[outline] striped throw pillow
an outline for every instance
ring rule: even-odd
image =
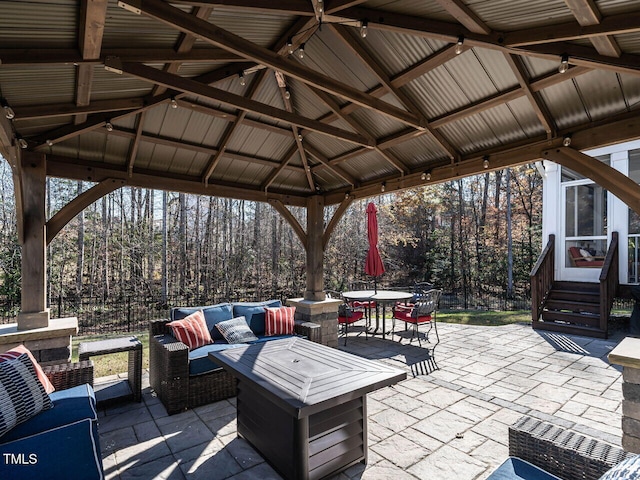
[[[248,325],[244,316],[240,316],[235,318],[217,323],[216,326],[222,335],[229,344],[245,343],[259,340],[257,338]]]
[[[54,392],[56,388],[51,383],[41,367],[32,354],[24,345],[19,345],[4,353],[0,353],[0,363],[4,362],[4,361],[17,358],[22,354],[27,354],[34,366],[35,371],[47,394]]]
[[[27,354],[22,354],[16,358],[0,363],[0,437],[20,423],[25,421],[43,411],[53,407],[52,402],[41,383],[37,377],[34,366]]]
[[[282,335],[290,335],[294,333],[294,323],[295,307],[285,307],[273,308],[265,307],[266,316],[265,319],[265,336]]]
[[[188,346],[190,351],[202,346],[213,343],[209,330],[208,330],[204,315],[202,310],[199,310],[181,320],[170,322],[167,325],[171,327],[174,336],[181,342]]]

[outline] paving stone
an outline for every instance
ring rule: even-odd
[[[191,480],[210,480],[215,471],[215,477],[222,479],[230,477],[241,472],[242,469],[229,452],[224,449],[214,454],[204,454],[197,457],[193,460],[186,462],[181,462],[180,467],[185,476]]]
[[[516,391],[507,384],[503,384],[500,382],[496,382],[496,383],[485,388],[480,391],[487,395],[511,402],[513,402],[519,398],[523,395],[521,392]]]
[[[251,468],[250,468],[230,477],[229,476],[229,480],[257,480],[255,479],[264,480],[282,480],[282,478],[270,465],[265,462],[263,462]]]
[[[552,414],[556,412],[560,409],[563,404],[552,400],[539,397],[527,394],[522,396],[516,400],[516,402],[533,410],[537,410],[544,413],[548,414]]]
[[[439,408],[444,408],[466,397],[465,395],[456,391],[451,391],[441,387],[421,395],[417,398],[425,403],[432,405]]]
[[[154,421],[149,421],[147,422],[137,423],[133,425],[133,428],[138,441],[146,441],[158,437],[162,434]]]
[[[493,413],[493,409],[490,407],[478,405],[474,403],[467,398],[466,398],[448,407],[447,411],[456,414],[473,422],[476,423],[488,417]]]
[[[173,458],[167,444],[161,436],[153,439],[138,443],[124,448],[118,449],[115,453],[116,459],[119,465],[140,465],[148,463],[168,457]]]
[[[133,410],[125,411],[112,415],[106,415],[99,417],[99,430],[101,434],[106,433],[113,430],[117,430],[126,427],[131,426],[131,417],[135,418],[140,421],[150,421],[152,418],[147,408],[136,403]]]
[[[481,473],[486,470],[487,466],[482,462],[452,447],[445,445],[432,454],[417,464],[412,467],[407,471],[419,479],[440,480],[470,480],[474,479]]]
[[[540,384],[529,391],[528,395],[541,398],[542,399],[552,399],[556,402],[562,403],[567,401],[576,396],[577,392],[575,390],[554,385],[544,384]]]
[[[105,433],[100,433],[100,441],[101,451],[103,455],[108,455],[116,451],[138,443],[138,439],[132,426],[126,427],[116,430],[112,430]],[[157,438],[160,435],[156,435]]]
[[[395,466],[392,462],[386,461],[379,462],[371,466],[367,466],[362,476],[362,479],[371,480],[388,480],[392,479],[396,480],[416,480],[416,477],[405,471],[402,468]]]
[[[210,442],[215,437],[207,425],[199,419],[195,419],[188,422],[183,422],[179,421],[174,423],[158,426],[172,452],[177,452],[198,445]]]
[[[137,464],[129,467],[124,470],[120,469],[120,480],[147,480],[151,478],[155,480],[185,480],[185,476],[182,472],[178,463],[171,456],[167,456],[144,464]]]
[[[390,408],[368,417],[371,421],[375,422],[392,431],[397,433],[412,425],[416,422],[415,418],[403,412]]]
[[[443,410],[428,418],[417,423],[412,427],[418,430],[445,443],[455,438],[457,434],[465,431],[475,425],[472,421],[448,411]]]
[[[432,451],[418,444],[401,435],[394,435],[369,448],[401,468],[405,469],[421,460]]]

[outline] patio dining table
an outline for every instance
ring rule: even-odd
[[[345,301],[360,301],[364,302],[371,301],[376,302],[376,327],[372,334],[377,334],[380,326],[377,304],[382,304],[382,337],[386,339],[386,328],[385,309],[386,305],[390,303],[392,304],[399,301],[406,301],[412,298],[414,294],[409,292],[392,290],[368,290],[348,291],[341,293]]]

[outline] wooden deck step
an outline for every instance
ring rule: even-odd
[[[534,328],[537,330],[542,330],[570,334],[580,335],[597,338],[607,338],[607,332],[603,331],[598,328],[589,327],[580,325],[567,324],[550,322],[534,322]]]
[[[549,298],[545,306],[546,310],[554,311],[567,311],[579,313],[582,312],[586,312],[595,314],[599,314],[600,302],[598,301],[593,302],[564,300],[563,299]]]
[[[542,320],[545,322],[561,322],[576,325],[581,325],[593,328],[599,328],[600,322],[599,315],[595,314],[587,313],[582,314],[580,313],[557,311],[548,311],[544,310],[542,314]]]
[[[599,292],[595,293],[589,291],[558,289],[555,288],[550,291],[548,299],[553,300],[574,302],[589,303],[598,303],[599,305],[600,299]]]

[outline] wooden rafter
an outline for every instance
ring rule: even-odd
[[[121,4],[131,4],[148,16],[179,30],[193,35],[213,45],[221,47],[255,62],[281,72],[291,77],[314,86],[390,117],[400,122],[420,129],[424,127],[414,115],[360,91],[327,75],[321,74],[296,62],[288,61],[278,54],[268,49],[259,46],[241,37],[205,21],[193,18],[181,10],[159,0],[121,0]]]
[[[405,108],[416,116],[424,126],[424,130],[430,134],[433,139],[443,150],[450,158],[456,158],[458,154],[448,141],[440,134],[434,131],[429,124],[427,120],[411,99],[401,90],[393,84],[391,79],[385,71],[364,47],[354,39],[353,35],[344,26],[338,25],[330,25],[331,28],[343,42],[354,53],[376,77],[386,91],[394,95],[401,103]],[[389,159],[389,153],[380,152],[385,158]]]
[[[79,46],[83,60],[94,60],[99,58],[101,49],[105,23],[108,0],[82,0],[80,3],[80,21]],[[94,65],[82,63],[78,65],[76,72],[76,105],[81,106],[87,106],[90,102],[93,79]],[[83,123],[86,119],[86,114],[81,114],[75,117],[75,124]]]
[[[186,53],[191,51],[196,41],[196,37],[185,33],[181,33],[175,49],[177,53]],[[195,18],[204,19],[208,18],[213,9],[210,7],[196,7],[192,13]],[[178,62],[174,62],[165,65],[164,71],[171,73],[177,73],[179,70],[182,63]],[[152,92],[152,96],[156,96],[162,94],[167,89],[163,86],[156,85]]]
[[[147,112],[143,111],[138,115],[136,122],[137,122],[136,129],[135,137],[131,143],[128,155],[127,166],[127,170],[130,178],[132,175],[135,162],[141,139],[143,132],[145,117]]]
[[[577,45],[567,42],[556,42],[548,44],[540,44],[515,47],[507,43],[509,39],[508,34],[493,33],[486,35],[475,33],[458,24],[430,19],[426,19],[402,14],[387,12],[361,7],[353,7],[341,11],[340,15],[345,18],[357,20],[363,18],[368,18],[370,28],[431,38],[453,43],[457,40],[457,35],[464,35],[466,44],[514,54],[559,60],[563,52],[580,58],[580,62],[576,64],[592,68],[605,68],[623,73],[640,74],[640,59],[637,55],[623,54],[617,59],[598,54],[594,49]],[[577,27],[589,29],[602,29],[602,24],[589,27]],[[606,31],[598,31],[598,35],[611,33],[611,29]]]
[[[349,206],[350,206],[355,199],[353,196],[347,196],[339,205],[325,229],[323,234],[322,245],[324,251],[329,241],[331,236],[337,225]]]
[[[153,83],[160,84],[179,91],[205,97],[228,105],[232,107],[262,115],[300,127],[305,128],[349,142],[365,146],[372,146],[368,140],[359,135],[297,115],[275,107],[268,105],[186,78],[160,71],[146,65],[131,63],[107,62],[110,69],[120,71],[129,75],[149,81]]]
[[[181,140],[176,140],[156,135],[142,134],[139,141],[156,145],[162,145],[193,152],[200,153],[212,156],[217,153],[216,148],[205,146],[199,143],[192,143]],[[275,169],[281,164],[274,160],[253,155],[253,156],[246,155],[239,152],[232,151],[227,149],[224,154],[229,158],[262,165]],[[135,139],[136,133],[115,128],[109,135],[118,136],[124,138]],[[293,171],[302,172],[302,168],[295,166],[287,166],[286,168]]]
[[[76,49],[40,49],[0,48],[0,59],[3,65],[48,65],[83,64],[97,66],[103,64],[107,57],[118,57],[125,61],[148,63],[206,63],[219,62],[223,63],[246,61],[245,59],[220,48],[210,47],[212,48],[200,48],[186,52],[178,52],[172,49],[155,48],[151,49],[137,48],[129,49],[121,48],[113,49],[103,48],[99,57],[92,59],[83,59]]]
[[[460,0],[436,0],[438,4],[439,4],[444,8],[456,19],[469,30],[476,33],[485,34],[491,33],[491,28],[487,26],[485,22],[468,7],[465,3]]]
[[[298,147],[295,143],[287,152],[284,156],[283,160],[280,163],[269,175],[261,185],[261,190],[266,192],[270,187],[277,177],[288,165],[291,160],[298,152]]]
[[[556,135],[556,128],[550,113],[547,107],[542,100],[531,87],[526,69],[520,57],[510,54],[505,56],[508,64],[518,81],[522,89],[548,136],[550,138]]]
[[[214,6],[233,7],[240,10],[269,11],[274,11],[286,13],[293,15],[304,16],[313,16],[315,13],[310,1],[306,0],[280,0],[272,2],[265,1],[245,0],[172,0],[172,3],[199,6],[216,7]]]
[[[565,2],[572,12],[578,23],[582,26],[586,26],[600,24],[602,19],[599,10],[592,0],[565,0]],[[602,35],[604,36],[591,37],[590,40],[592,44],[600,54],[616,57],[620,56],[621,52],[619,45],[612,35]]]
[[[316,148],[311,145],[307,142],[304,146],[305,150],[315,158],[323,165],[339,176],[348,183],[352,186],[356,186],[357,182],[355,178],[339,166],[331,165],[330,161]]]
[[[225,152],[231,139],[244,120],[247,112],[243,110],[237,112],[235,120],[228,125],[223,135],[217,152],[211,156],[203,175],[203,181],[206,185]],[[255,78],[252,80],[248,90],[246,93],[247,98],[252,99],[263,83],[265,78],[266,70],[263,70],[257,74]]]

